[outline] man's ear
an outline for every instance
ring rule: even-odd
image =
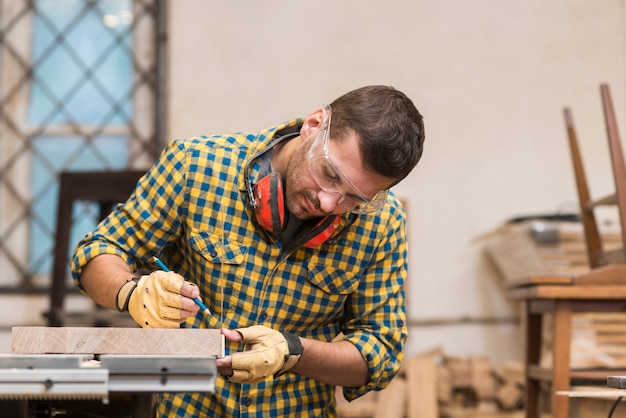
[[[310,114],[304,121],[300,131],[300,135],[305,141],[311,138],[315,138],[321,127],[324,119],[325,113],[323,108],[319,108]]]

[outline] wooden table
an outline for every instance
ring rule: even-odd
[[[601,267],[590,272],[576,276],[536,276],[510,282],[507,286],[507,297],[512,300],[522,301],[526,302],[526,418],[536,418],[540,416],[540,385],[542,381],[551,382],[552,416],[556,418],[569,418],[569,398],[565,396],[557,396],[557,392],[569,391],[572,381],[596,382],[605,388],[607,376],[626,374],[626,370],[607,369],[589,370],[570,370],[570,360],[572,312],[626,312],[626,265],[616,264]],[[553,314],[552,336],[553,340],[552,369],[540,368],[540,362],[542,335],[542,318],[544,314]]]

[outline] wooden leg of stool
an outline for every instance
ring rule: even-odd
[[[530,378],[529,368],[540,363],[540,354],[542,330],[542,315],[537,313],[533,313],[531,309],[531,304],[529,300],[526,307],[526,315],[527,319],[526,328],[526,418],[539,418],[539,404],[540,386],[538,380]]]
[[[563,300],[556,300],[555,304],[553,330],[553,360],[552,393],[552,409],[554,418],[568,418],[569,410],[569,398],[566,396],[559,396],[555,394],[559,391],[568,391],[570,388],[570,361],[572,313],[569,301]]]

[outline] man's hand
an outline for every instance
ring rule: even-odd
[[[235,353],[230,357],[230,363],[228,358],[218,359],[218,367],[223,375],[228,376],[229,381],[241,383],[257,383],[271,376],[277,377],[288,371],[295,366],[303,352],[300,338],[292,334],[285,334],[264,326],[258,325],[252,327],[236,329],[235,331],[223,330],[227,340],[235,342],[242,342],[250,347],[247,351]]]
[[[150,274],[130,280],[119,289],[116,300],[116,308],[121,311],[128,311],[137,324],[145,328],[178,328],[181,322],[189,316],[195,314],[198,308],[192,299],[200,294],[195,285],[185,282],[183,277],[173,272],[156,271]]]

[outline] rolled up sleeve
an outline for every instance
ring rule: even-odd
[[[80,284],[80,276],[84,268],[91,259],[103,254],[112,254],[120,256],[129,266],[134,271],[150,260],[152,255],[157,255],[162,248],[177,235],[180,225],[180,212],[184,211],[185,171],[185,147],[180,141],[172,141],[155,164],[139,181],[136,188],[125,203],[120,204],[91,232],[86,235],[76,246],[70,264],[73,279],[76,286],[82,291]]]
[[[344,395],[347,400],[352,400],[372,390],[382,390],[388,385],[399,370],[403,359],[403,352],[408,332],[406,320],[404,285],[407,275],[407,244],[405,236],[405,224],[404,209],[398,205],[387,226],[385,236],[374,253],[374,260],[361,279],[358,290],[351,296],[348,306],[350,320],[346,322],[343,328],[345,339],[353,343],[359,350],[367,363],[369,372],[369,380],[364,386],[355,388],[348,387],[344,388]]]

